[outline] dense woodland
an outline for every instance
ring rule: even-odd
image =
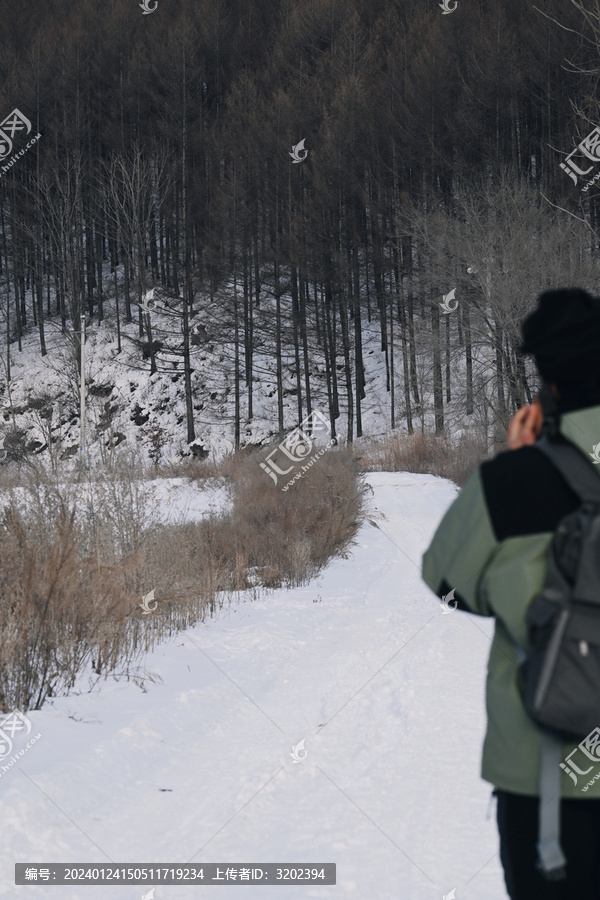
[[[115,316],[120,351],[123,323],[137,323],[139,366],[155,373],[178,361],[186,383],[186,441],[195,439],[194,406],[200,386],[194,381],[191,352],[208,324],[225,349],[235,393],[235,444],[240,445],[240,423],[251,421],[259,354],[269,353],[277,370],[278,434],[295,423],[284,422],[283,365],[291,364],[296,380],[297,422],[312,410],[312,362],[324,358],[332,432],[349,441],[363,434],[362,405],[370,389],[365,370],[363,331],[376,326],[387,377],[390,426],[413,431],[427,404],[436,433],[444,432],[450,402],[479,425],[488,417],[499,433],[513,410],[531,398],[536,386],[518,350],[520,319],[545,287],[575,284],[594,290],[598,280],[598,190],[582,193],[559,165],[600,120],[596,86],[600,64],[594,2],[545,1],[540,12],[530,0],[459,0],[455,12],[445,16],[436,0],[159,0],[155,13],[143,15],[137,0],[0,1],[0,119],[17,107],[42,137],[0,177],[0,380],[4,391],[25,333],[35,330],[43,356],[49,326],[63,328],[77,358],[81,314],[89,331],[107,316]],[[173,333],[165,335],[141,301],[153,286],[170,312]],[[308,156],[296,164],[289,153],[303,139]],[[439,303],[454,288],[453,312],[445,313]],[[14,150],[21,150],[26,138],[16,135]]]

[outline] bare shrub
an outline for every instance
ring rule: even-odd
[[[311,577],[350,541],[361,520],[363,498],[366,488],[358,478],[351,454],[345,451],[326,454],[287,494],[272,484],[259,467],[259,454],[245,454],[229,464],[233,508],[226,514],[212,515],[200,522],[154,528],[147,538],[146,551],[147,566],[145,575],[149,583],[158,585],[172,602],[195,591],[213,602],[217,593],[230,593],[251,588],[259,582],[269,588],[298,585]]]
[[[0,519],[0,643],[2,650],[0,669],[0,707],[40,708],[48,697],[64,692],[74,685],[77,675],[93,657],[104,659],[109,667],[128,655],[120,637],[120,631],[126,623],[131,595],[128,576],[131,566],[123,559],[117,567],[83,553],[76,517],[75,505],[68,505],[53,489],[44,487],[37,492],[38,503],[17,504],[14,498],[5,506]]]
[[[360,522],[365,487],[358,478],[352,454],[347,451],[328,452],[286,492],[271,483],[258,465],[258,455],[252,455],[238,462],[239,470],[235,479],[232,519],[235,524],[235,544],[244,552],[247,568],[264,567],[263,583],[269,586],[298,584],[310,577],[349,542]]]
[[[363,471],[404,471],[436,475],[451,480],[462,488],[475,469],[486,457],[485,439],[477,434],[463,434],[457,439],[444,435],[416,434],[408,436],[392,435],[387,441],[363,447],[356,451],[356,462]]]
[[[361,519],[365,486],[358,477],[351,452],[329,452],[286,493],[275,487],[264,474],[256,454],[245,454],[227,464],[233,500],[232,509],[197,522],[181,521],[164,524],[157,512],[150,485],[124,463],[85,483],[52,482],[43,472],[32,469],[25,484],[5,489],[5,501],[0,520],[0,710],[41,708],[46,698],[68,692],[85,670],[105,676],[119,672],[130,678],[133,663],[157,642],[205,617],[240,590],[302,584],[349,544]],[[157,608],[146,615],[139,602],[153,589]]]
[[[187,478],[192,481],[201,481],[210,478],[218,477],[221,473],[222,465],[210,459],[199,459],[195,457],[188,457],[176,463],[166,462],[163,461],[155,477],[171,478],[176,477],[180,477]]]

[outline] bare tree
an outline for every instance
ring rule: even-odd
[[[131,257],[136,282],[140,338],[146,330],[151,362],[151,374],[157,371],[150,312],[143,304],[144,297],[150,288],[147,265],[151,227],[170,187],[172,179],[167,165],[168,152],[158,146],[147,152],[139,146],[133,145],[128,152],[114,154],[105,165],[105,173],[109,191],[107,214],[115,231],[116,239],[121,241],[124,253]]]
[[[438,289],[438,309],[443,315],[442,298],[455,288],[455,300],[447,303],[453,311],[448,313],[454,360],[462,356],[458,335],[459,319],[455,304],[467,306],[474,377],[475,403],[487,410],[485,422],[490,422],[488,450],[501,441],[511,413],[527,399],[529,388],[519,351],[521,320],[532,309],[539,292],[566,283],[591,284],[595,278],[593,262],[585,251],[588,235],[586,226],[560,210],[552,209],[526,178],[513,170],[505,169],[496,175],[473,178],[456,186],[454,210],[435,209],[431,211],[413,208],[408,215],[424,260],[425,276],[434,289]],[[437,343],[434,339],[434,381]],[[460,392],[461,403],[465,397],[463,388]]]

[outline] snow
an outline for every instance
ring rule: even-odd
[[[336,886],[308,885],[269,891],[260,886],[155,886],[155,900],[198,897],[369,898],[375,900],[440,900],[454,889],[457,900],[505,899],[493,805],[488,816],[491,787],[478,776],[485,722],[484,682],[493,622],[454,611],[447,615],[420,578],[420,557],[458,488],[442,478],[404,473],[377,473],[367,476],[373,490],[368,518],[345,557],[333,560],[319,576],[302,588],[244,595],[212,617],[163,644],[145,657],[137,682],[121,679],[91,684],[83,677],[75,692],[27,715],[42,738],[0,778],[0,810],[4,833],[0,848],[0,898],[109,898],[141,898],[149,888],[140,886],[82,887],[14,886],[14,862],[229,863],[337,863]],[[303,740],[307,757],[295,764],[289,753]],[[184,488],[179,484],[179,509],[189,509]]]
[[[121,308],[122,350],[118,350],[116,314],[111,275],[107,267],[103,322],[88,322],[85,347],[86,399],[86,443],[88,460],[94,468],[110,465],[114,460],[135,457],[146,463],[177,464],[192,454],[187,440],[186,411],[182,357],[167,350],[181,345],[180,325],[168,310],[179,302],[171,298],[157,300],[151,311],[153,336],[166,344],[157,356],[158,371],[150,376],[150,360],[144,360],[139,342],[136,304],[132,323],[124,322]],[[79,465],[80,428],[79,377],[70,334],[62,334],[57,318],[46,320],[46,357],[40,355],[38,330],[31,324],[23,331],[21,352],[15,341],[10,342],[11,380],[7,382],[5,329],[0,326],[0,413],[3,437],[16,429],[22,436],[12,449],[24,446],[29,457],[61,474],[73,472]],[[192,386],[196,451],[212,462],[234,450],[234,344],[225,337],[233,333],[231,286],[224,285],[216,305],[199,289],[193,323],[206,329],[207,341],[191,348]],[[252,393],[253,416],[248,418],[248,385],[241,379],[241,447],[279,443],[273,298],[265,294],[260,309],[254,310],[254,339]],[[378,318],[363,316],[362,339],[367,394],[361,404],[364,437],[355,439],[357,448],[390,436],[390,392]],[[283,296],[282,398],[285,432],[299,425],[295,353],[291,325],[291,296]],[[310,358],[312,409],[327,415],[328,408],[325,357],[311,336]],[[482,425],[480,409],[466,420],[464,399],[460,391],[444,410],[446,430],[457,441],[465,428],[472,429],[474,418]],[[337,357],[341,417],[337,420],[338,442],[345,444],[347,407],[342,358]],[[432,395],[426,382],[420,384],[427,432],[434,428]],[[401,380],[395,379],[396,422],[399,433],[406,434]],[[462,350],[451,355],[452,383],[464,381]],[[399,331],[394,338],[395,359],[401,360],[402,342]],[[479,347],[474,346],[475,376],[477,387]],[[124,290],[122,273],[119,269],[120,297]],[[415,415],[415,427],[423,423]]]
[[[229,510],[231,499],[225,478],[207,478],[196,485],[183,478],[164,478],[153,481],[140,483],[139,488],[145,492],[154,521],[172,522],[185,521],[199,521],[208,515]]]
[[[152,480],[113,482],[110,497],[120,496],[137,498],[144,507],[146,520],[158,523],[190,521],[199,521],[211,514],[227,511],[231,505],[231,499],[226,478],[206,478],[196,485],[188,479],[180,477],[171,477]],[[59,482],[60,494],[74,503],[79,514],[83,514],[85,503],[98,502],[102,497],[102,492],[105,487],[104,481],[76,483]],[[30,498],[28,489],[19,486],[0,492],[0,503],[12,496],[18,508],[24,506]]]

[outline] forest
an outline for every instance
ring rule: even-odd
[[[0,1],[0,118],[19,112],[25,121],[0,148],[0,390],[4,402],[25,334],[35,334],[44,357],[49,329],[62,331],[79,366],[82,316],[88,334],[113,317],[118,353],[148,374],[179,370],[185,384],[185,439],[194,442],[200,385],[193,355],[211,336],[232,379],[232,441],[242,447],[265,354],[273,361],[276,383],[276,435],[305,418],[314,408],[313,366],[323,362],[332,435],[350,443],[363,435],[363,409],[370,390],[364,335],[375,331],[386,383],[388,425],[411,434],[418,426],[443,435],[452,414],[498,440],[515,408],[531,400],[537,386],[519,350],[521,319],[546,287],[579,285],[593,291],[598,279],[598,190],[583,184],[597,157],[592,149],[569,168],[571,154],[600,121],[596,85],[600,67],[598,4],[548,0],[541,9],[528,0],[458,0],[451,15],[430,0],[160,0],[150,15],[134,0],[20,2]],[[284,367],[294,374],[298,422],[284,421]],[[123,331],[134,323],[136,341]]]

